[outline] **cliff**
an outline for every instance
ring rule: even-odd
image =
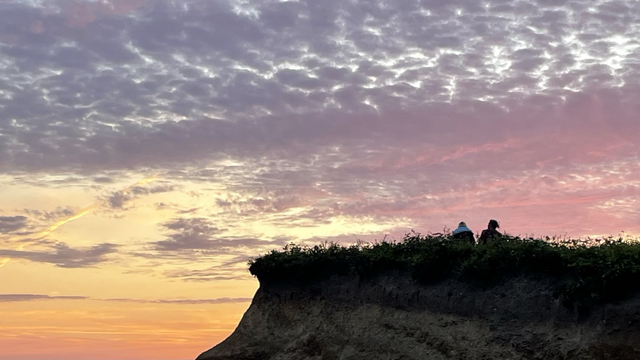
[[[391,271],[365,280],[356,274],[338,275],[308,285],[271,282],[262,283],[236,330],[224,342],[198,356],[197,360],[209,360],[402,359],[608,359],[640,359],[640,296],[636,295],[611,303],[593,304],[587,308],[563,305],[556,292],[558,280],[547,276],[519,276],[510,278],[486,288],[468,284],[455,279],[447,279],[426,286],[413,279],[410,273]]]
[[[446,235],[428,235],[410,234],[401,242],[351,245],[323,244],[310,247],[291,245],[280,251],[273,251],[252,261],[248,270],[260,280],[260,287],[236,330],[224,342],[198,356],[198,360],[301,360],[338,359],[345,360],[474,359],[640,360],[640,242],[610,239],[589,244],[573,240],[563,243],[554,243],[548,239],[526,239],[504,236],[482,246],[457,241]]]

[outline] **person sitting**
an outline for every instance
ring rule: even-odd
[[[500,240],[502,236],[502,234],[496,230],[499,226],[499,223],[495,220],[491,219],[488,224],[488,228],[482,231],[481,235],[478,240],[478,243],[483,245],[493,241]]]
[[[465,222],[460,222],[458,226],[452,233],[452,238],[456,240],[459,240],[463,242],[468,242],[472,244],[475,244],[475,238],[473,233],[471,229],[468,228]]]

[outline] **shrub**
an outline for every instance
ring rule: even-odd
[[[413,233],[408,235],[400,242],[383,241],[371,244],[360,243],[350,246],[328,243],[312,246],[289,245],[280,251],[274,250],[249,262],[249,271],[264,283],[312,284],[324,280],[334,275],[357,274],[364,279],[395,270],[406,271],[417,281],[424,284],[430,284],[449,278],[484,287],[490,286],[507,278],[527,274],[536,274],[557,278],[559,285],[556,292],[567,306],[619,300],[638,290],[640,286],[640,242],[617,239],[607,239],[596,244],[572,240],[554,243],[539,239],[504,236],[502,240],[485,245],[474,245],[454,240],[447,235],[422,235]]]

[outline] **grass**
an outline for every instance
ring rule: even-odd
[[[249,271],[263,283],[311,284],[321,281],[335,275],[357,274],[364,279],[395,270],[406,271],[417,281],[426,285],[449,279],[455,279],[485,288],[511,277],[523,275],[540,275],[556,278],[558,285],[554,292],[568,306],[610,302],[620,300],[638,291],[640,287],[640,242],[611,238],[595,241],[539,239],[504,236],[502,240],[486,245],[475,245],[454,241],[447,235],[421,235],[413,232],[399,242],[358,243],[350,246],[328,243],[312,246],[289,245],[280,251],[274,250],[249,262]]]

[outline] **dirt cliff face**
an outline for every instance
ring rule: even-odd
[[[615,304],[593,305],[588,309],[566,308],[553,294],[555,285],[550,280],[521,277],[512,279],[487,289],[482,289],[452,280],[429,286],[419,285],[407,274],[391,274],[363,281],[356,276],[334,278],[315,285],[305,286],[262,284],[236,330],[224,342],[198,356],[197,360],[276,360],[335,359],[350,360],[373,359],[533,359],[640,360],[640,295]]]

